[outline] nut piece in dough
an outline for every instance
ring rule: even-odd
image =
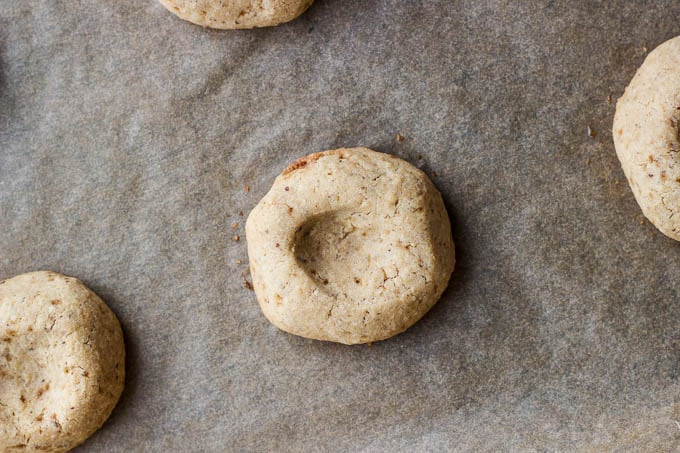
[[[22,451],[61,452],[68,451],[84,441],[106,421],[117,402],[124,387],[125,355],[122,331],[117,318],[98,296],[77,279],[50,272],[41,271],[21,275],[0,282],[0,451],[17,452]]]
[[[455,255],[449,220],[441,195],[424,173],[401,159],[364,148],[354,148],[321,152],[298,159],[277,177],[271,189],[249,215],[246,226],[249,259],[254,289],[263,313],[275,325],[285,331],[308,338],[353,344],[382,340],[404,331],[421,318],[437,301],[446,287],[454,267]]]
[[[613,126],[613,136],[617,154],[634,195],[644,214],[663,234],[680,241],[680,37],[676,37],[662,44],[649,54],[617,103]]]
[[[294,19],[300,15],[312,4],[314,0],[159,0],[167,9],[183,19],[202,26],[218,29],[248,29],[258,27],[274,26]]]

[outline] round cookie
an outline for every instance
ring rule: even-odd
[[[421,318],[436,302],[446,287],[454,267],[455,255],[449,220],[441,195],[423,172],[401,159],[364,148],[353,148],[322,152],[303,157],[288,167],[275,181],[271,189],[248,216],[246,228],[251,274],[258,301],[265,316],[280,329],[307,338],[353,344],[382,340],[404,331]]]
[[[217,29],[246,29],[260,27],[274,26],[294,19],[300,15],[312,4],[314,0],[166,0],[159,0],[162,5],[181,18],[196,24]]]
[[[122,332],[117,318],[99,297],[78,280],[55,273],[42,271],[20,275],[0,282],[0,451],[36,451],[59,452],[68,451],[84,441],[106,421],[117,402],[124,386],[125,356]]]
[[[663,234],[680,241],[680,36],[662,44],[649,54],[617,103],[613,126],[613,136],[617,154],[634,195],[644,214]]]

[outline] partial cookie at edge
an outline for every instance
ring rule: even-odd
[[[106,421],[122,393],[125,373],[125,354],[122,331],[116,317],[100,298],[77,279],[50,272],[41,271],[21,275],[0,282],[0,373],[2,380],[0,389],[0,451],[42,451],[57,452],[68,451],[84,441]]]
[[[261,27],[275,26],[292,20],[299,16],[310,7],[314,0],[266,0],[260,1],[244,0],[159,0],[162,5],[180,18],[201,26],[218,29],[247,29]]]
[[[644,214],[663,234],[680,241],[680,37],[676,37],[660,45],[649,54],[618,101],[612,131],[617,154],[634,195]]]

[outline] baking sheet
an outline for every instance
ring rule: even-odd
[[[644,221],[616,159],[609,131],[616,100],[649,50],[678,33],[679,2],[320,0],[298,20],[276,28],[231,32],[212,31],[180,21],[154,1],[0,1],[0,278],[44,268],[79,277],[104,298],[121,320],[127,338],[127,389],[108,423],[77,451],[564,451],[568,450],[671,451],[680,449],[680,327],[678,287],[680,248]],[[451,285],[433,311],[406,333],[374,345],[350,347],[302,339],[280,332],[265,320],[243,278],[249,279],[243,225],[249,212],[287,163],[304,154],[344,146],[366,146],[400,156],[427,171],[443,195],[451,216],[458,261]]]

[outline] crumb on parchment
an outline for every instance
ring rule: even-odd
[[[254,290],[253,286],[251,282],[247,280],[245,274],[242,274],[242,281],[245,287],[249,290]]]

